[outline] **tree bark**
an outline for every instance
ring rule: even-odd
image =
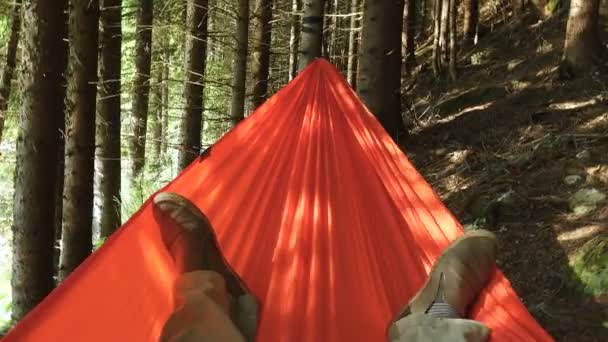
[[[99,2],[95,0],[72,0],[69,21],[70,52],[68,70],[67,111],[68,117],[66,149],[63,215],[62,248],[60,274],[60,279],[64,279],[92,252],[92,231],[95,131],[96,92],[98,56],[99,16]]]
[[[135,49],[136,54],[135,65],[135,76],[133,85],[134,89],[132,105],[132,121],[133,135],[130,139],[130,150],[132,162],[132,178],[135,179],[139,176],[145,164],[145,149],[148,111],[149,105],[150,81],[153,20],[153,0],[139,0],[137,11],[136,38]]]
[[[603,62],[605,58],[605,49],[601,42],[599,31],[599,0],[572,0],[570,7],[569,17],[567,27],[563,57],[560,67],[560,73],[563,78],[571,78],[581,73],[595,68]]]
[[[169,122],[168,118],[169,110],[169,83],[171,59],[171,53],[169,49],[164,52],[163,69],[163,79],[164,81],[162,85],[162,110],[161,117],[162,115],[161,138],[162,142],[161,149],[161,153],[163,157],[167,155],[168,139],[168,126]]]
[[[151,143],[152,149],[151,153],[154,164],[157,168],[161,164],[162,150],[162,133],[163,107],[163,100],[162,95],[165,80],[164,79],[164,68],[163,57],[165,46],[159,46],[155,56],[154,85],[152,92],[153,93],[152,98],[153,108],[151,112],[152,116],[151,129],[152,139]],[[165,40],[158,39],[159,45],[164,45]]]
[[[252,59],[252,83],[253,87],[252,92],[252,108],[256,108],[266,101],[268,90],[269,66],[270,61],[271,27],[273,0],[258,0],[256,6],[256,15],[255,17],[257,30],[254,33],[254,43]]]
[[[434,28],[432,58],[432,65],[434,74],[436,78],[441,77],[443,67],[442,63],[441,52],[441,44],[440,46],[442,28],[441,14],[443,11],[443,0],[435,0],[434,21]]]
[[[208,0],[188,0],[187,15],[188,37],[186,41],[185,62],[186,81],[184,87],[185,107],[185,111],[180,128],[180,139],[181,139],[178,165],[181,170],[187,167],[198,155],[200,150],[202,122],[203,103],[204,77],[206,65],[207,49],[206,41],[208,32]]]
[[[235,39],[235,46],[234,57],[232,91],[231,114],[234,126],[244,119],[245,109],[246,76],[247,68],[248,39],[249,21],[249,0],[239,0],[238,5],[237,19]]]
[[[456,0],[449,0],[449,38],[450,45],[449,48],[449,73],[451,81],[455,82],[457,78],[457,49],[456,36],[457,32],[456,31],[457,11]]]
[[[347,80],[350,84],[353,89],[356,89],[357,70],[359,50],[359,24],[358,15],[354,14],[360,11],[360,0],[351,0],[351,10],[350,25],[349,38],[348,53],[347,76]]]
[[[478,0],[465,0],[464,5],[465,5],[464,12],[464,33],[463,44],[466,49],[474,45],[476,41],[477,32],[479,16],[479,5]]]
[[[362,31],[362,42],[357,85],[360,96],[371,112],[374,113],[386,130],[397,143],[406,132],[401,114],[401,97],[400,93],[401,75],[401,36],[404,0],[384,0],[380,1],[365,1]]]
[[[13,256],[11,284],[12,288],[12,320],[18,321],[50,292],[54,286],[54,272],[53,253],[55,212],[56,176],[59,152],[59,128],[63,119],[64,90],[62,86],[65,67],[66,44],[64,44],[67,0],[44,1],[38,0],[24,0],[23,5],[23,22],[22,57],[23,71],[20,77],[20,85],[22,104],[17,140],[13,221]]]
[[[448,65],[449,61],[449,22],[450,0],[442,0],[441,13],[441,17],[440,38],[439,44],[441,53],[439,55],[442,65]]]
[[[324,0],[304,0],[303,7],[303,12],[300,49],[298,59],[298,71],[302,70],[316,58],[321,56],[323,33],[323,10]]]
[[[121,197],[120,193],[121,185],[121,80],[122,32],[122,0],[101,0],[100,4],[101,8],[100,17],[101,21],[99,75],[100,73],[98,118],[97,129],[97,150],[99,190],[101,201],[99,209],[100,221],[100,237],[105,238],[112,234],[121,224]]]
[[[415,56],[415,48],[416,14],[417,7],[416,6],[416,0],[406,0],[407,4],[405,7],[404,14],[402,40],[403,40],[402,53],[405,58],[404,64],[404,68],[406,76],[411,74],[411,72],[416,63]]]
[[[290,76],[289,80],[292,80],[297,75],[298,65],[298,53],[300,42],[300,16],[302,8],[302,0],[292,0],[292,20],[290,34],[290,61],[289,59],[290,67]]]
[[[21,28],[21,8],[22,0],[15,0],[13,8],[11,25],[9,39],[7,44],[5,65],[0,80],[0,143],[2,140],[3,132],[5,124],[6,114],[8,107],[12,84],[13,76],[16,64],[16,56]]]

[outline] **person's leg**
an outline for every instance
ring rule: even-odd
[[[468,308],[474,301],[494,272],[495,261],[498,245],[494,234],[485,230],[476,230],[465,234],[450,244],[437,260],[425,284],[398,316],[396,320],[389,329],[389,341],[421,341],[466,341],[471,342],[486,341],[489,335],[489,329],[481,323],[465,318]]]
[[[153,200],[154,214],[161,227],[161,236],[168,250],[172,256],[181,275],[177,279],[174,290],[175,310],[164,325],[160,341],[188,342],[221,341],[227,342],[253,340],[257,323],[257,303],[236,274],[227,264],[220,251],[212,228],[209,221],[201,211],[187,199],[174,193],[159,193]]]

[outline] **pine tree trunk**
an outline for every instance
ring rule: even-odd
[[[439,56],[441,60],[442,65],[448,65],[449,61],[449,22],[450,0],[443,0],[442,6],[441,17],[440,40],[439,44],[441,52]]]
[[[162,110],[161,117],[162,117],[161,136],[161,153],[163,157],[167,155],[168,140],[168,136],[169,116],[168,118],[169,110],[169,83],[171,59],[171,53],[169,49],[164,52],[163,71],[163,79],[164,81],[162,85],[162,102],[161,106]]]
[[[386,130],[396,142],[406,133],[401,113],[400,85],[401,81],[401,36],[403,13],[403,0],[384,0],[380,1],[365,1],[362,31],[361,54],[359,62],[359,68],[357,85],[360,96],[371,112],[374,113]]]
[[[290,61],[289,59],[290,67],[290,76],[289,80],[292,80],[297,75],[298,61],[298,53],[300,42],[300,15],[302,7],[302,0],[292,0],[292,20],[290,34]]]
[[[152,99],[153,107],[151,112],[152,116],[151,129],[152,139],[151,143],[152,149],[152,159],[157,167],[161,165],[162,149],[162,131],[163,109],[162,94],[165,80],[164,79],[164,66],[162,58],[163,50],[167,48],[161,45],[156,52],[154,76],[154,83]],[[160,45],[164,44],[165,40],[159,40]]]
[[[99,12],[99,2],[95,0],[72,0],[70,9],[70,51],[68,71],[67,110],[68,117],[66,149],[64,192],[62,244],[60,279],[64,279],[92,252],[92,230],[95,134],[96,90],[98,58]]]
[[[441,33],[441,17],[443,0],[435,0],[434,15],[433,45],[432,56],[432,64],[433,72],[436,78],[440,77],[442,73],[441,53],[440,39]]]
[[[184,95],[186,103],[184,116],[182,119],[180,130],[180,146],[178,166],[181,170],[189,165],[199,154],[201,143],[201,138],[203,103],[204,77],[206,64],[207,50],[206,40],[207,36],[208,14],[208,0],[188,0],[187,16],[188,36],[186,43],[185,60],[186,79],[184,87]]]
[[[99,209],[100,223],[100,237],[105,238],[112,234],[121,224],[120,206],[121,172],[121,83],[122,29],[121,23],[122,19],[122,0],[101,0],[100,4],[101,8],[100,44],[101,48],[99,67],[100,76],[97,133],[97,151],[99,186],[101,201]]]
[[[130,139],[130,150],[132,162],[132,177],[135,181],[140,174],[145,164],[145,149],[148,111],[149,105],[151,61],[152,43],[153,5],[153,0],[139,0],[137,11],[136,37],[135,54],[136,52],[135,66],[135,77],[133,85],[134,91],[132,105],[132,123],[133,135]]]
[[[245,105],[246,79],[248,44],[249,16],[249,0],[239,0],[238,5],[237,22],[236,26],[234,60],[232,90],[231,115],[234,125],[244,119]]]
[[[2,139],[5,122],[11,90],[13,76],[16,64],[16,56],[18,45],[21,28],[21,8],[22,0],[15,0],[14,6],[13,6],[12,19],[9,38],[6,51],[6,63],[2,72],[0,83],[0,143]]]
[[[20,79],[20,88],[22,105],[17,139],[13,220],[13,253],[11,285],[12,289],[12,320],[18,321],[47,295],[54,288],[54,272],[53,253],[55,212],[56,174],[59,152],[59,128],[63,119],[64,90],[62,86],[66,49],[64,31],[66,20],[65,11],[67,7],[67,0],[44,1],[40,0],[24,0],[23,5],[23,15],[22,61],[23,69]]]
[[[323,34],[323,10],[324,0],[304,0],[303,7],[303,12],[301,36],[300,51],[298,58],[298,72],[303,69],[315,59],[321,55]]]
[[[403,30],[403,46],[402,53],[405,58],[405,66],[404,70],[406,75],[410,75],[412,70],[416,63],[415,56],[415,49],[416,9],[416,0],[406,0],[407,4],[404,11]]]
[[[269,67],[270,59],[271,27],[273,0],[258,0],[256,6],[256,14],[255,19],[257,22],[255,25],[257,29],[254,33],[254,42],[252,61],[252,108],[256,108],[266,101],[268,90]]]
[[[475,44],[475,39],[477,34],[477,30],[479,17],[479,5],[478,0],[465,0],[464,5],[465,5],[464,12],[464,35],[463,42],[464,48],[469,48]]]
[[[359,26],[358,15],[354,14],[360,11],[360,0],[351,0],[351,9],[350,26],[349,37],[348,54],[347,75],[347,79],[353,89],[356,89],[357,69],[358,64],[359,46],[358,42],[359,40]]]
[[[571,78],[576,75],[595,68],[605,59],[605,48],[601,42],[599,32],[599,0],[572,0],[570,7],[569,17],[568,21],[562,62],[560,68],[560,73],[563,78]]]
[[[449,73],[451,81],[455,82],[457,78],[457,54],[456,33],[457,9],[456,0],[449,0],[449,7],[450,5],[449,14],[449,39],[450,43],[449,52]]]

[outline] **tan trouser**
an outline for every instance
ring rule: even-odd
[[[255,328],[255,304],[246,300],[238,304],[240,310],[235,317],[230,311],[233,299],[227,292],[225,282],[222,276],[212,271],[196,271],[181,275],[176,282],[174,291],[175,305],[175,310],[164,325],[161,337],[162,342],[246,342],[233,320],[238,321],[241,329],[252,341]],[[422,314],[411,314],[394,323],[390,326],[388,341],[393,342],[486,342],[489,335],[489,329],[484,325],[476,321],[464,319],[438,319]]]

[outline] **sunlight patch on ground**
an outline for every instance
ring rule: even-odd
[[[603,127],[602,126],[608,125],[608,113],[604,113],[604,114],[598,116],[578,126],[582,129],[585,130],[590,130]]]
[[[436,123],[440,123],[442,124],[450,122],[467,113],[480,110],[484,110],[488,108],[494,104],[494,101],[490,101],[483,104],[476,106],[469,107],[455,114],[446,117],[436,121],[438,122]]]
[[[551,104],[548,108],[552,110],[571,110],[580,108],[592,105],[595,105],[598,101],[594,98],[584,101],[569,101],[558,103]]]
[[[588,238],[598,233],[606,231],[606,226],[598,225],[586,225],[588,226],[583,226],[572,231],[565,232],[558,235],[557,240],[561,242],[569,241],[573,241],[585,238]]]

